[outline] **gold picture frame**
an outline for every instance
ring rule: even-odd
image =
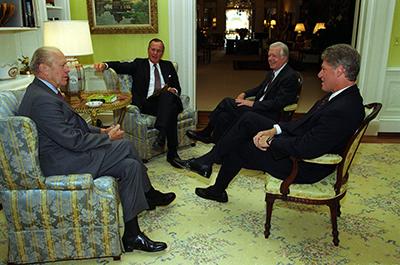
[[[87,6],[90,29],[92,34],[124,34],[137,33],[141,34],[152,33],[158,33],[157,0],[121,0],[117,1],[113,0],[87,0]]]

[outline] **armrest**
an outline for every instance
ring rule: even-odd
[[[303,159],[303,161],[311,163],[322,164],[339,164],[342,160],[343,159],[340,155],[334,154],[325,154],[321,156],[316,158],[310,159]]]
[[[47,189],[58,190],[82,190],[91,189],[93,186],[93,179],[91,175],[92,174],[72,174],[68,175],[58,175],[50,176],[46,177],[45,182],[46,187]]]
[[[289,105],[285,106],[283,110],[287,112],[290,111],[295,111],[297,108],[297,104],[296,103]]]
[[[280,188],[280,192],[285,196],[287,196],[290,192],[289,187],[293,182],[297,176],[298,170],[298,162],[301,160],[307,162],[311,163],[326,164],[338,164],[342,161],[342,157],[340,155],[334,154],[325,154],[321,156],[316,158],[310,159],[297,159],[293,157],[291,157],[292,162],[293,162],[291,171],[289,175],[281,184]]]
[[[190,101],[190,97],[186,95],[180,95],[181,100],[183,107],[183,109],[187,109],[189,106]]]

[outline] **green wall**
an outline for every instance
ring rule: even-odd
[[[389,54],[388,65],[390,67],[400,67],[400,0],[397,0],[394,15],[391,38]]]
[[[92,34],[92,41],[94,53],[92,56],[82,56],[79,60],[84,64],[90,64],[96,62],[111,60],[129,60],[138,57],[147,57],[147,47],[149,40],[156,37],[163,40],[166,48],[163,58],[168,60],[169,56],[169,51],[168,47],[169,41],[168,14],[168,0],[157,1],[158,10],[158,33],[154,34]],[[71,19],[76,20],[88,20],[87,6],[86,1],[80,0],[70,0]]]

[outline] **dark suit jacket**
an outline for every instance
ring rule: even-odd
[[[297,98],[299,83],[299,76],[287,63],[279,74],[268,87],[267,93],[261,102],[259,100],[264,93],[265,86],[269,83],[272,78],[272,71],[268,71],[265,80],[258,86],[249,90],[245,91],[246,97],[251,97],[255,96],[255,101],[253,107],[254,111],[261,114],[266,113],[275,113],[279,115],[284,107],[288,105],[292,104],[296,102]],[[277,117],[269,117],[275,120],[278,120],[279,116]]]
[[[359,126],[364,118],[365,114],[362,98],[356,85],[350,87],[335,97],[323,106],[318,109],[319,101],[313,106],[307,114],[300,119],[280,124],[283,133],[273,140],[270,148],[275,158],[281,158],[291,156],[298,158],[314,158],[327,153],[342,154],[347,143],[352,135]],[[335,166],[318,165],[304,162],[300,162],[299,167],[299,175],[311,176],[315,179],[307,179],[311,182],[318,181],[329,174],[334,170]]]
[[[35,78],[33,82],[28,86],[18,111],[19,115],[26,116],[32,119],[35,123],[37,128],[39,139],[39,156],[41,168],[45,176],[59,174],[82,173],[90,173],[95,177],[106,153],[103,147],[111,145],[111,141],[107,134],[99,134],[100,129],[89,125],[76,113],[72,110],[69,104],[59,97],[39,79]]]
[[[108,62],[107,63],[109,67],[114,69],[118,74],[128,74],[132,76],[133,82],[131,90],[132,94],[132,104],[137,105],[141,110],[147,97],[149,85],[150,77],[150,66],[147,58],[137,58],[131,62],[120,62],[116,61]],[[171,61],[161,60],[159,63],[162,74],[164,80],[169,86],[177,89],[180,96],[181,89],[177,73]]]

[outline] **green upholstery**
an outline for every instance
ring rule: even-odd
[[[18,97],[10,92],[0,92],[0,199],[7,222],[8,236],[8,263],[33,263],[71,259],[77,259],[112,256],[118,258],[121,254],[121,249],[119,225],[119,200],[117,183],[114,178],[105,176],[95,180],[88,174],[76,174],[44,177],[41,171],[38,156],[38,137],[35,124],[29,117],[15,116],[19,103]]]

